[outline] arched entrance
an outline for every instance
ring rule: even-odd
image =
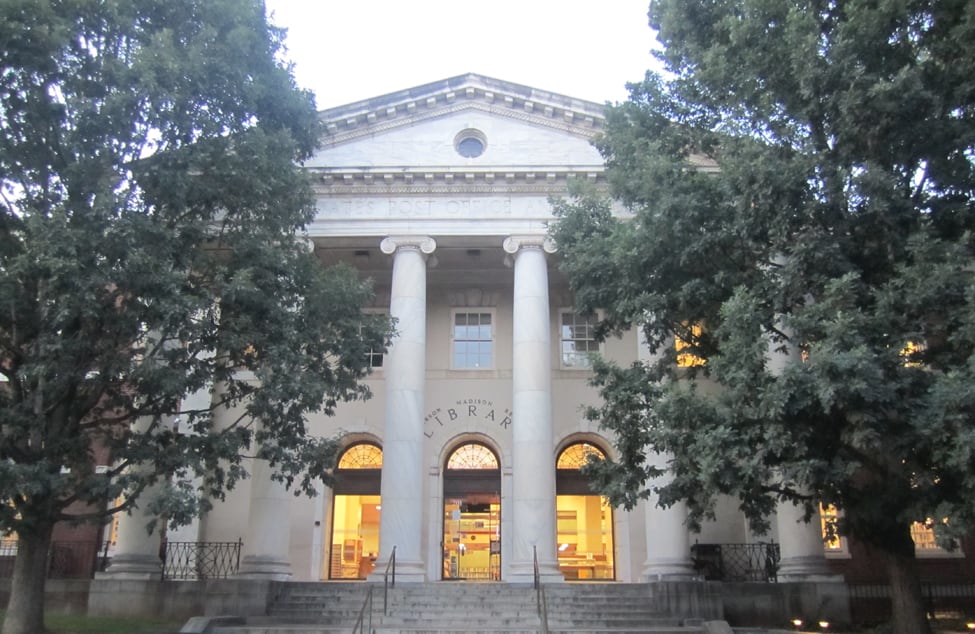
[[[582,442],[569,445],[560,453],[557,460],[556,491],[558,558],[559,568],[566,580],[615,580],[613,520],[612,508],[605,498],[593,492],[588,481],[580,471],[592,455],[603,459],[606,453],[590,443]]]
[[[443,483],[444,489],[443,520],[443,580],[500,580],[500,502],[501,482],[499,461],[495,453],[485,445],[471,442],[459,446],[452,451],[445,464]]]
[[[379,548],[380,496],[380,483],[382,463],[382,450],[372,443],[358,443],[347,448],[340,457],[335,474],[335,484],[333,488],[333,501],[331,543],[329,566],[329,579],[364,579],[372,571]]]

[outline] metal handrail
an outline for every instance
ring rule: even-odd
[[[536,592],[536,603],[542,634],[548,634],[547,613],[547,606],[543,588],[540,582],[540,573],[537,552],[537,546],[533,546],[533,586]]]
[[[355,623],[352,630],[353,634],[372,631],[373,597],[374,585],[369,585],[366,596]],[[394,545],[390,558],[387,562],[383,575],[383,616],[388,615],[388,589],[395,586],[395,569],[396,547]],[[363,631],[363,627],[367,619],[368,614],[368,624]]]
[[[372,632],[372,618],[373,586],[369,586],[367,592],[366,598],[361,609],[360,610],[356,621],[353,627],[352,634],[356,634],[364,632]],[[367,613],[369,616],[368,627],[363,631],[363,626]]]
[[[395,587],[396,557],[396,546],[393,546],[391,556],[387,563],[384,573],[384,586],[383,609],[384,615],[388,615],[388,591],[389,587]],[[391,582],[390,579],[390,570],[391,572]]]
[[[538,559],[537,554],[537,546],[533,546],[533,586],[536,591],[540,589],[540,575]]]

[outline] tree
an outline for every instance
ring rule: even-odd
[[[42,632],[45,558],[56,521],[97,521],[139,504],[176,524],[205,509],[246,474],[246,456],[268,459],[281,480],[307,492],[335,460],[336,442],[310,436],[304,416],[319,409],[330,415],[337,402],[366,397],[367,351],[387,345],[390,325],[360,311],[372,291],[351,269],[323,269],[302,235],[315,210],[309,184],[296,163],[312,153],[321,133],[311,94],[296,88],[290,69],[279,61],[283,32],[267,24],[262,2],[234,0],[142,0],[135,2],[64,0],[11,0],[0,7],[0,295],[0,532],[17,534],[19,545],[4,634]],[[195,406],[188,397],[200,390],[213,390],[212,406]],[[107,452],[113,463],[107,474],[95,470],[97,452]],[[162,494],[147,500],[139,495],[153,484]],[[235,419],[214,429],[214,414]]]
[[[647,448],[669,454],[672,483],[658,488],[662,505],[686,499],[692,526],[710,515],[716,494],[734,495],[755,527],[764,529],[777,501],[801,503],[809,516],[821,501],[841,511],[837,530],[883,554],[893,591],[895,632],[927,632],[909,526],[932,517],[942,538],[956,537],[973,526],[975,490],[975,290],[972,231],[975,220],[975,81],[966,70],[975,64],[975,9],[963,0],[659,0],[650,5],[650,25],[657,30],[667,76],[651,74],[630,88],[630,100],[609,108],[605,133],[599,142],[613,196],[632,212],[632,218],[617,219],[606,202],[591,194],[557,203],[554,232],[579,309],[600,312],[602,336],[633,326],[639,328],[660,362],[624,368],[600,361],[594,377],[604,400],[588,414],[616,433],[619,459],[590,467],[594,478],[614,502],[629,507],[653,492],[652,478],[660,474],[646,462]],[[675,337],[698,362],[676,368]]]

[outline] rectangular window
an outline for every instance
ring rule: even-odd
[[[936,522],[933,519],[929,518],[924,522],[913,522],[910,529],[912,538],[915,545],[915,553],[917,557],[960,557],[964,555],[956,541],[955,548],[948,550],[944,548],[937,542],[933,528]],[[947,523],[948,519],[944,519],[942,522]]]
[[[675,336],[675,348],[677,355],[677,367],[690,367],[701,366],[705,364],[705,360],[686,350],[692,347],[694,340],[699,339],[703,332],[701,324],[694,324],[687,327],[688,338],[690,343],[686,340],[678,335]]]
[[[820,515],[822,532],[824,543],[824,548],[826,553],[842,553],[846,551],[841,537],[836,533],[836,529],[838,518],[838,513],[836,507],[832,505],[824,506],[820,504]]]
[[[369,367],[373,369],[381,369],[383,365],[384,352],[380,349],[371,348],[366,351],[366,359]],[[365,315],[386,315],[386,313],[375,311],[367,310]]]
[[[493,367],[493,337],[492,314],[485,312],[458,312],[454,314],[453,333],[453,369],[487,369]]]
[[[591,368],[590,353],[598,352],[599,347],[594,337],[594,325],[591,319],[575,313],[566,311],[561,313],[560,335],[561,343],[561,362],[563,368],[576,369],[586,369]]]

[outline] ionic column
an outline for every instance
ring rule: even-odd
[[[282,580],[290,578],[292,574],[289,556],[291,524],[289,518],[292,497],[284,484],[271,478],[272,470],[267,460],[255,459],[251,480],[250,507],[247,526],[242,548],[242,559],[237,577]]]
[[[776,520],[780,545],[780,561],[777,575],[780,582],[814,580],[832,576],[825,555],[820,516],[818,512],[813,514],[808,523],[804,521],[804,509],[800,506],[786,502],[778,504]]]
[[[162,490],[162,484],[158,483],[145,489],[130,514],[124,514],[119,517],[119,525],[116,537],[116,547],[109,566],[106,571],[95,575],[100,578],[141,580],[160,579],[162,571],[160,553],[161,540],[160,533],[164,520],[147,511],[150,500]],[[148,431],[152,421],[149,416],[137,420],[133,425],[134,431],[141,433]],[[147,524],[157,519],[155,530],[150,534],[147,530]],[[139,469],[137,464],[133,469]]]
[[[424,581],[426,576],[421,553],[424,474],[422,462],[426,334],[426,275],[427,257],[437,248],[433,238],[419,236],[385,237],[380,246],[383,253],[394,256],[391,287],[390,316],[395,319],[397,332],[384,361],[385,389],[385,422],[381,486],[380,553],[374,573],[379,576],[385,569],[394,545],[396,549],[396,577],[408,581]]]
[[[511,581],[531,581],[534,574],[534,550],[537,554],[540,574],[547,582],[563,580],[557,564],[556,537],[555,463],[551,398],[551,332],[546,255],[555,251],[554,242],[543,236],[511,236],[504,241],[503,248],[512,257],[514,270],[513,312],[513,368],[512,372],[513,400],[512,428],[513,432],[513,505]]]
[[[804,521],[804,508],[786,501],[777,505],[776,525],[778,530],[780,546],[780,559],[777,577],[779,581],[804,581],[832,576],[825,557],[820,516],[818,512],[813,514],[808,523]],[[794,334],[787,324],[781,318],[776,325],[779,331],[785,334],[790,339],[785,341],[769,341],[767,356],[767,365],[769,373],[780,378],[788,367],[802,362],[801,352],[794,340]],[[779,257],[775,261],[780,264],[785,264],[785,258]]]
[[[690,536],[686,526],[687,508],[683,501],[679,501],[666,508],[662,508],[657,505],[657,498],[654,496],[646,502],[645,510],[647,558],[644,563],[640,578],[644,581],[680,580],[692,579],[696,576],[690,554]],[[661,469],[667,469],[667,461],[663,455],[655,453],[647,457],[652,465]],[[663,485],[671,478],[668,474],[658,477],[654,485]]]

